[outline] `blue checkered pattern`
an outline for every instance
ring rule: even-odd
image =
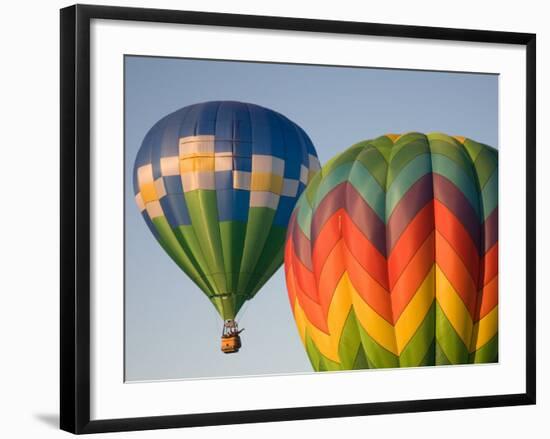
[[[136,199],[142,196],[143,182],[138,181],[138,169],[150,165],[152,169],[152,178],[156,188],[163,188],[157,199],[149,202],[156,203],[154,211],[163,213],[172,226],[190,224],[184,193],[199,189],[216,191],[219,221],[246,221],[251,201],[257,205],[266,202],[265,206],[276,210],[274,224],[286,227],[295,203],[311,176],[320,168],[315,150],[310,139],[301,128],[281,114],[256,105],[237,102],[217,101],[192,105],[181,109],[161,119],[146,135],[136,158],[134,170],[134,186]],[[139,199],[138,204],[144,212],[146,201]]]

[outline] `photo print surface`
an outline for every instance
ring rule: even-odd
[[[498,361],[498,75],[482,74],[133,56],[125,56],[125,380],[146,381],[485,363]]]

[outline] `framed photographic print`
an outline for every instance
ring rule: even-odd
[[[77,5],[61,10],[61,429],[83,433],[535,404],[535,34],[192,12]]]

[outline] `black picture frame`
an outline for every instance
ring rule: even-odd
[[[61,213],[60,363],[60,428],[75,434],[183,427],[339,417],[535,404],[536,398],[536,260],[536,190],[535,186],[536,132],[536,34],[412,26],[214,13],[118,7],[74,5],[60,11],[61,157]],[[526,392],[514,394],[310,407],[143,417],[138,418],[90,420],[90,92],[90,23],[92,19],[120,20],[314,32],[460,41],[521,45],[526,47],[526,144],[527,148],[526,239]]]

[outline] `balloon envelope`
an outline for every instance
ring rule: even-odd
[[[468,139],[440,134],[409,133],[401,136],[389,135],[356,144],[330,160],[312,180],[297,204],[289,225],[285,254],[285,268],[289,299],[300,335],[315,370],[331,370],[434,365],[498,361],[498,150]]]
[[[152,127],[145,137],[135,161],[134,172],[134,186],[136,202],[150,230],[164,250],[209,298],[223,319],[234,319],[244,302],[252,297],[282,263],[285,232],[295,203],[313,173],[320,168],[312,142],[303,130],[281,114],[256,105],[237,102],[216,101],[185,107],[163,118]]]

